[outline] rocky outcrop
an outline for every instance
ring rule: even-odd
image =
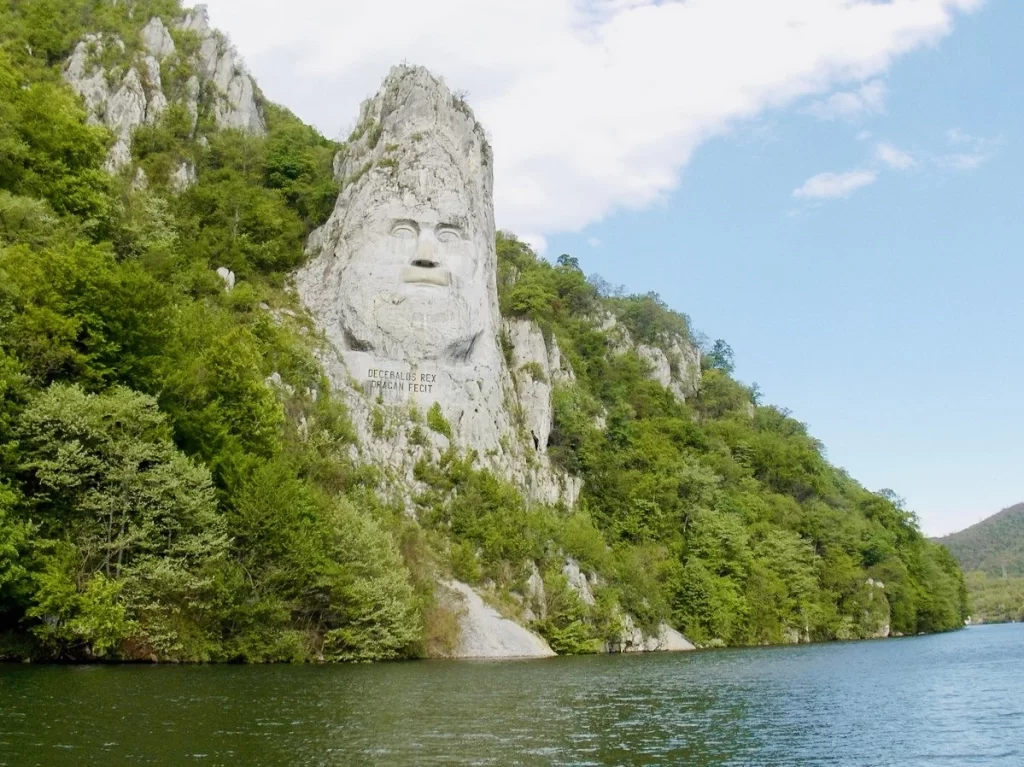
[[[439,406],[457,447],[475,450],[481,461],[522,488],[534,500],[574,503],[579,484],[554,472],[543,449],[550,422],[550,388],[530,390],[526,409],[500,347],[490,150],[483,130],[466,105],[425,69],[406,66],[393,68],[377,96],[363,104],[357,130],[345,151],[335,159],[336,180],[343,188],[330,219],[309,238],[310,261],[296,274],[297,291],[332,346],[324,362],[335,388],[349,399],[368,461],[388,467],[396,482],[412,485],[412,468],[420,456],[434,456],[449,446],[448,433],[424,434],[415,416]],[[543,348],[523,354],[539,356],[542,369],[549,361]],[[532,437],[525,418],[528,411],[533,427]]]
[[[108,171],[115,172],[131,163],[132,134],[136,128],[145,123],[154,124],[168,107],[168,101],[163,91],[159,60],[174,52],[174,44],[166,28],[159,18],[154,17],[142,32],[143,42],[147,54],[135,57],[119,80],[100,63],[104,52],[113,49],[125,54],[126,46],[123,40],[112,36],[89,35],[77,44],[65,67],[65,77],[71,86],[83,99],[87,108],[90,122],[107,126],[115,134],[115,142],[110,150],[106,164]]]
[[[492,607],[486,604],[478,593],[466,584],[456,581],[447,581],[439,585],[439,598],[453,607],[459,616],[459,637],[456,647],[449,657],[460,658],[541,658],[555,655],[545,640],[511,620],[503,617]]]
[[[131,163],[131,142],[134,129],[145,122],[148,104],[147,95],[138,72],[134,67],[128,68],[122,78],[113,87],[107,72],[98,62],[105,49],[115,47],[124,52],[125,46],[121,39],[113,37],[105,39],[98,35],[90,35],[77,44],[65,68],[65,77],[71,86],[83,99],[87,108],[90,122],[107,126],[115,134],[115,142],[109,152],[105,167],[112,173]]]
[[[615,640],[606,643],[604,650],[609,653],[621,653],[671,651],[686,651],[696,649],[683,635],[665,623],[660,624],[654,633],[646,632],[636,625],[635,620],[629,614],[619,614],[618,619],[622,627],[620,634]],[[562,573],[571,589],[576,592],[582,602],[590,607],[597,604],[593,589],[599,585],[599,579],[593,574],[588,576],[574,559],[567,558]]]
[[[665,343],[668,353],[662,347],[643,344],[636,345],[637,354],[650,368],[650,377],[669,390],[680,400],[685,400],[695,395],[698,389],[700,378],[700,351],[689,342],[679,338],[670,338]]]
[[[668,359],[664,351],[657,347],[650,346],[643,344],[639,344],[636,348],[637,354],[650,368],[650,377],[666,388],[672,384],[671,367]]]
[[[535,562],[531,562],[531,573],[526,583],[525,595],[526,599],[526,604],[523,617],[527,622],[539,619],[543,621],[547,616],[547,603],[546,590],[543,578]]]
[[[891,633],[891,609],[885,593],[885,583],[868,577],[866,584],[867,606],[864,612],[864,618],[867,625],[868,635],[872,638],[888,638]]]
[[[162,60],[175,52],[175,44],[167,28],[159,17],[152,17],[142,31],[143,44],[148,54],[158,60]]]
[[[195,167],[190,161],[183,161],[170,177],[169,182],[172,190],[178,193],[182,193],[198,181]]]
[[[210,27],[206,5],[198,5],[187,13],[181,24],[181,28],[194,33],[200,38],[200,47],[198,55],[199,68],[206,80],[212,82],[215,89],[214,114],[218,127],[238,129],[259,135],[266,134],[266,124],[257,96],[253,81],[245,70],[237,53],[224,37]]]
[[[687,399],[696,395],[699,389],[701,378],[701,353],[699,348],[691,342],[677,337],[669,340],[668,347],[668,353],[670,364],[671,381],[669,387],[680,399]]]
[[[233,271],[225,267],[218,267],[216,270],[217,275],[220,277],[224,284],[225,291],[229,292],[235,287],[236,277]]]
[[[606,651],[612,653],[659,652],[673,652],[693,650],[697,648],[677,631],[664,623],[660,624],[655,634],[647,634],[638,627],[630,616],[626,616],[623,620],[623,630],[618,640],[608,644]]]
[[[565,565],[562,570],[562,574],[566,577],[569,587],[577,593],[583,603],[589,606],[596,605],[596,600],[591,589],[591,585],[587,576],[581,569],[576,561],[571,558],[568,558]]]
[[[65,79],[84,100],[90,123],[106,125],[116,136],[105,165],[108,171],[116,173],[132,163],[132,135],[140,125],[156,123],[170,105],[162,80],[161,67],[163,62],[176,55],[177,49],[169,29],[159,17],[153,17],[140,32],[142,51],[130,57],[124,41],[114,36],[88,35],[76,45],[64,69]],[[190,78],[185,85],[183,101],[192,118],[193,132],[198,123],[203,82],[208,82],[213,91],[213,116],[218,127],[238,129],[261,135],[267,130],[253,83],[234,51],[223,37],[209,28],[205,7],[199,6],[188,14],[180,26],[198,35],[202,42],[193,64],[200,74]],[[112,50],[122,54],[128,59],[112,69],[102,65]],[[195,180],[180,171],[171,182],[179,190]]]
[[[514,319],[504,321],[503,329],[511,351],[510,367],[513,375],[524,427],[535,449],[540,452],[546,451],[552,426],[552,389],[559,383],[575,380],[570,366],[563,362],[557,342],[554,338],[546,341],[539,327],[530,320]]]
[[[610,313],[606,313],[595,322],[600,330],[610,337],[612,353],[619,355],[634,351],[648,367],[650,378],[669,390],[682,402],[697,394],[701,377],[701,354],[699,348],[687,339],[672,334],[660,337],[656,345],[636,342],[628,330]]]

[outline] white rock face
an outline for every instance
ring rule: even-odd
[[[93,57],[101,54],[103,50],[103,43],[99,35],[88,35],[77,44],[65,68],[65,76],[71,86],[84,100],[88,114],[88,121],[93,124],[102,124],[102,118],[110,93],[105,71],[93,63]]]
[[[695,396],[698,391],[701,379],[701,352],[695,345],[684,339],[675,338],[671,340],[669,351],[676,363],[676,368],[673,372],[670,388],[680,399],[685,399]]]
[[[504,323],[505,330],[512,345],[512,370],[526,429],[536,450],[543,451],[547,449],[552,423],[552,372],[547,348],[541,330],[533,323],[526,320],[509,320]],[[557,344],[554,351],[557,355]]]
[[[125,43],[116,37],[89,35],[77,44],[65,67],[65,78],[74,90],[83,97],[91,123],[106,125],[116,136],[104,167],[113,174],[131,163],[132,133],[141,124],[155,124],[169,106],[161,79],[161,62],[176,53],[175,42],[161,19],[153,16],[140,33],[144,52],[124,62],[127,70],[119,82],[111,83],[111,73],[98,64],[99,58],[105,49],[115,46],[125,53]],[[209,27],[205,7],[200,6],[187,14],[180,26],[199,35],[202,43],[195,63],[206,81],[212,81],[217,94],[213,106],[213,115],[219,127],[237,129],[261,135],[266,132],[264,117],[257,98],[254,84],[231,47]],[[199,100],[203,81],[194,75],[186,84],[184,103],[191,116],[193,133],[199,119]],[[182,179],[174,178],[171,183],[179,184]]]
[[[191,162],[183,161],[171,176],[170,181],[170,185],[173,191],[180,193],[185,191],[198,181],[195,167]]]
[[[256,97],[255,87],[251,78],[245,70],[234,49],[210,27],[206,5],[198,5],[187,13],[179,26],[197,34],[201,40],[198,62],[207,80],[212,80],[219,95],[214,104],[214,115],[218,126],[222,128],[233,128],[259,135],[266,134],[266,123]],[[190,97],[189,104],[194,103]]]
[[[592,606],[596,604],[596,601],[592,591],[586,574],[582,572],[577,562],[571,558],[568,558],[562,572],[567,578],[569,587],[576,591],[582,601],[586,604]]]
[[[460,607],[460,633],[458,645],[452,657],[461,658],[533,658],[550,657],[556,655],[544,640],[516,623],[503,617],[493,608],[484,603],[481,597],[469,585],[456,581],[448,581],[440,586],[448,592],[448,597],[458,602]]]
[[[215,271],[225,284],[225,291],[230,292],[235,285],[236,277],[233,271],[225,267],[220,267]]]
[[[636,347],[638,354],[644,362],[650,366],[651,370],[650,377],[666,388],[669,387],[672,381],[670,363],[665,353],[659,348],[641,344]]]
[[[115,134],[116,140],[109,153],[105,166],[108,171],[114,172],[131,163],[131,142],[134,129],[145,122],[147,111],[147,96],[138,72],[134,67],[130,67],[115,90],[110,87],[106,71],[95,62],[106,46],[116,46],[124,51],[124,42],[116,38],[104,39],[96,35],[90,35],[77,44],[65,67],[65,78],[76,92],[83,97],[91,123],[106,125]]]
[[[547,614],[547,600],[544,582],[535,562],[531,562],[531,574],[528,579],[526,585],[527,610],[529,611],[528,620],[539,619],[545,619]]]
[[[888,638],[891,633],[891,610],[885,592],[885,583],[868,577],[865,584],[868,589],[868,600],[872,608],[864,614],[868,620],[874,620],[875,627],[871,634],[871,638]]]
[[[298,293],[338,354],[324,361],[334,387],[348,396],[368,459],[409,480],[420,450],[409,442],[411,408],[423,413],[436,403],[451,426],[458,447],[475,449],[481,460],[540,500],[574,502],[579,484],[555,476],[539,443],[527,438],[526,424],[519,422],[517,392],[497,341],[501,325],[498,311],[490,150],[483,131],[467,107],[454,97],[443,83],[422,68],[395,67],[375,98],[362,105],[360,134],[335,161],[337,180],[344,186],[329,221],[309,238],[310,261],[295,275]],[[448,446],[442,435],[430,435],[429,455]],[[386,410],[390,426],[384,431],[370,426]],[[546,364],[547,352],[536,351]]]
[[[660,624],[656,634],[648,635],[636,626],[631,616],[626,615],[624,619],[624,628],[618,642],[609,644],[607,651],[613,653],[622,652],[626,653],[641,652],[678,651],[688,651],[696,649],[683,635],[664,623]]]
[[[159,17],[153,17],[142,31],[143,45],[149,54],[160,61],[175,52],[175,45],[168,30]]]
[[[664,651],[668,652],[677,651],[689,651],[697,648],[691,643],[680,633],[666,624],[661,624],[657,636],[648,638],[646,647],[646,651]]]
[[[104,122],[118,137],[111,150],[106,164],[107,171],[114,172],[131,163],[131,152],[132,134],[134,129],[145,122],[147,105],[146,95],[137,70],[130,68],[124,78],[120,87],[108,101],[105,109]]]
[[[168,107],[168,101],[163,92],[160,65],[156,58],[148,55],[143,62],[146,74],[146,91],[149,95],[147,100],[145,120],[147,124],[155,124],[159,118]]]
[[[201,91],[201,85],[197,76],[193,75],[187,80],[185,90],[186,94],[185,103],[186,108],[191,118],[191,132],[194,136],[198,122],[199,112],[199,98]],[[200,137],[200,143],[206,142],[206,136]]]
[[[637,343],[627,329],[618,322],[614,315],[606,313],[596,321],[598,328],[610,335],[612,352],[618,356],[634,349],[638,355],[650,368],[650,378],[668,389],[681,401],[693,397],[698,391],[701,378],[701,354],[699,349],[687,339],[675,335],[661,338],[658,346]]]

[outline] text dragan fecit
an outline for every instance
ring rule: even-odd
[[[367,375],[368,383],[372,388],[415,393],[430,393],[436,380],[436,374],[426,373],[420,373],[416,371],[401,371],[370,368]]]

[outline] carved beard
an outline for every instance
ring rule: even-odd
[[[403,286],[375,293],[364,291],[350,297],[341,317],[347,346],[354,351],[373,352],[380,356],[391,359],[444,361],[458,364],[470,361],[478,340],[483,333],[486,315],[479,307],[475,310],[465,298],[456,298],[458,285],[446,289],[421,286]]]

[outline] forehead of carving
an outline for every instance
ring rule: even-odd
[[[444,83],[422,68],[397,67],[392,70],[377,96],[363,104],[357,136],[344,154],[339,176],[343,189],[338,205],[344,211],[345,227],[351,233],[358,222],[379,222],[383,219],[407,217],[415,220],[460,221],[467,233],[489,240],[493,235],[492,177],[489,151],[483,131],[464,102],[452,95]],[[395,213],[394,206],[400,206],[407,213]]]
[[[375,229],[388,228],[396,222],[409,221],[421,226],[429,226],[448,225],[465,230],[473,229],[473,223],[464,206],[457,203],[452,205],[440,205],[420,204],[410,200],[400,202],[396,201],[367,210],[359,223]]]

